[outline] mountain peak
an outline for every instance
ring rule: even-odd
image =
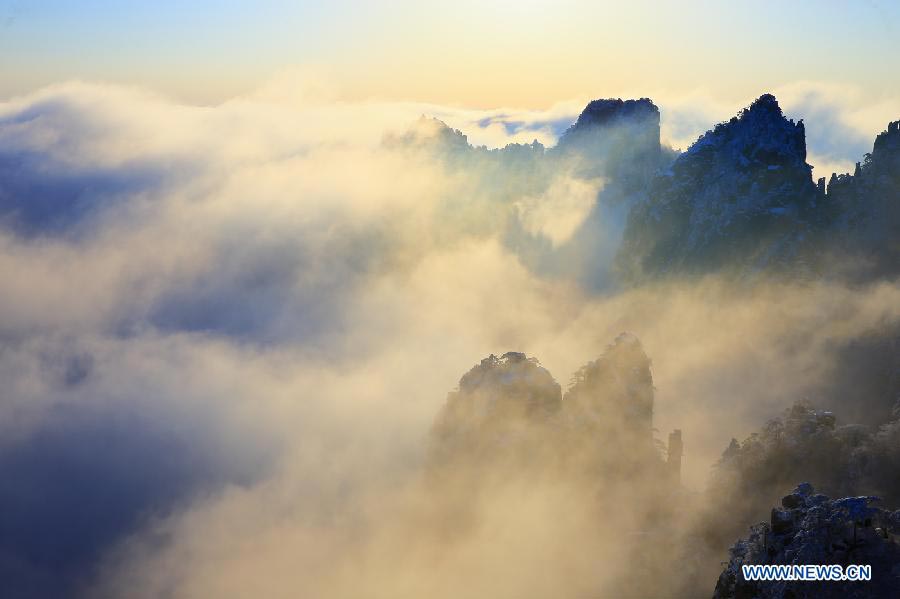
[[[605,126],[622,120],[636,118],[640,119],[647,118],[659,120],[659,108],[648,98],[624,100],[617,98],[615,99],[597,99],[589,102],[578,118],[575,124],[571,127],[569,131],[596,126]]]
[[[618,98],[592,100],[588,103],[573,125],[568,128],[559,140],[559,146],[563,147],[583,143],[587,139],[594,138],[597,130],[618,128],[623,127],[629,128],[636,127],[638,131],[642,131],[657,147],[659,143],[660,113],[658,107],[648,98],[623,100]]]
[[[782,116],[782,111],[775,96],[771,94],[765,93],[755,100],[745,111],[752,112],[763,112],[777,114],[778,116]]]
[[[660,134],[660,111],[649,98],[623,100],[615,97],[614,99],[599,99],[589,102],[576,121],[560,138],[555,150],[563,155],[580,157],[583,161],[581,174],[586,177],[599,176],[621,183],[626,192],[630,193],[642,187],[654,172],[659,168],[661,159]]]
[[[887,130],[879,134],[876,138],[873,149],[873,154],[881,152],[887,152],[896,154],[900,154],[900,121],[889,122]]]
[[[679,156],[665,174],[654,181],[647,202],[635,208],[629,218],[618,259],[620,268],[634,278],[665,272],[702,272],[716,269],[725,264],[740,265],[740,269],[756,270],[792,260],[806,229],[825,216],[816,209],[819,192],[811,178],[811,168],[806,162],[805,130],[803,124],[786,118],[773,94],[763,94],[731,119],[717,125],[698,139],[687,151]]]
[[[805,164],[806,156],[805,128],[802,121],[796,122],[785,117],[774,95],[766,93],[762,95],[728,121],[717,125],[714,129],[701,136],[688,150],[688,154],[713,150],[721,152],[737,165],[748,167],[754,164],[792,166],[799,167],[803,170],[808,170]]]

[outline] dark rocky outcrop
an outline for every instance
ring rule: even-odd
[[[650,361],[638,339],[631,334],[623,333],[609,346],[601,357],[581,367],[574,376],[573,385],[565,395],[564,406],[573,419],[601,423],[615,429],[632,431],[650,437],[652,424],[654,393]]]
[[[557,154],[568,155],[577,154],[583,158],[579,171],[585,176],[600,176],[616,182],[623,187],[623,193],[627,195],[646,188],[648,182],[661,166],[664,158],[660,143],[660,111],[650,99],[643,98],[638,100],[602,99],[591,101],[579,116],[576,122],[563,134],[554,150]]]
[[[815,493],[812,484],[803,483],[782,499],[780,506],[771,509],[770,521],[751,527],[749,536],[736,542],[730,549],[730,558],[716,583],[714,599],[786,599],[895,597],[900,595],[900,544],[896,541],[900,530],[900,510],[893,512],[874,507],[877,497],[865,496],[849,497],[833,500],[824,495]],[[871,581],[747,581],[741,567],[745,565],[871,565]]]
[[[703,536],[714,551],[719,551],[771,505],[796,480],[805,479],[826,494],[832,496],[877,495],[893,506],[900,504],[900,480],[895,476],[900,468],[900,420],[895,420],[879,427],[840,423],[832,412],[815,409],[809,402],[800,401],[741,442],[733,439],[714,469],[708,488],[708,512],[704,517]],[[792,528],[793,524],[780,513],[773,516],[771,529],[780,533],[780,527]],[[794,494],[782,498],[783,507],[792,508],[801,501]],[[718,506],[724,504],[730,506],[727,511],[720,510]]]
[[[621,334],[605,351],[601,357],[585,365],[574,375],[572,385],[563,398],[559,384],[535,359],[516,352],[485,358],[461,378],[458,390],[451,392],[432,429],[432,464],[438,464],[476,458],[480,465],[495,460],[515,459],[515,455],[527,455],[534,468],[545,457],[557,464],[567,463],[576,468],[589,467],[607,472],[622,471],[634,476],[636,467],[646,468],[648,477],[663,474],[665,466],[653,437],[652,419],[654,393],[650,362],[637,338],[629,334]]]
[[[636,205],[630,214],[617,260],[620,273],[626,281],[635,282],[666,275],[700,273],[730,269],[743,271],[777,268],[787,264],[796,265],[803,257],[803,240],[831,216],[811,178],[811,168],[806,162],[805,128],[802,123],[786,119],[774,96],[765,94],[737,116],[706,133],[672,164],[669,170],[654,180],[647,200]]]
[[[564,172],[583,179],[601,179],[603,184],[594,209],[566,246],[550,252],[566,264],[579,256],[592,255],[597,266],[580,275],[587,288],[608,288],[611,268],[621,284],[632,285],[667,277],[716,273],[748,278],[776,275],[797,278],[837,277],[864,282],[900,273],[900,121],[889,123],[852,174],[832,174],[830,181],[813,182],[807,156],[804,123],[786,118],[774,95],[763,94],[736,116],[705,133],[680,156],[660,144],[660,111],[650,99],[601,99],[590,102],[552,149],[539,144],[511,144],[498,150],[472,146],[465,135],[434,119],[422,118],[410,132],[385,139],[386,146],[424,150],[461,169],[476,169],[498,185],[502,201],[514,202],[523,197],[541,195],[553,178]],[[526,262],[543,269],[556,263],[542,245],[511,229],[509,239]],[[614,269],[604,257],[617,247]]]
[[[865,155],[863,162],[857,164],[853,174],[832,175],[827,186],[827,197],[837,207],[838,215],[834,229],[835,246],[831,250],[831,254],[837,257],[853,257],[844,274],[852,279],[869,279],[900,274],[900,121],[889,123],[887,130],[877,136],[871,153]]]
[[[561,388],[548,371],[535,359],[518,352],[508,352],[499,357],[492,355],[484,359],[461,378],[458,390],[451,392],[432,429],[432,463],[436,465],[470,459],[480,461],[513,457],[518,453],[543,446],[551,427],[558,419],[561,408]]]
[[[765,94],[736,116],[703,135],[662,174],[652,180],[645,201],[636,203],[629,216],[616,262],[621,281],[632,284],[664,277],[712,273],[746,275],[787,275],[797,277],[835,276],[856,281],[867,281],[900,273],[900,122],[893,122],[876,139],[872,150],[851,174],[833,175],[826,186],[824,178],[813,184],[807,160],[804,123],[786,119],[774,96]]]

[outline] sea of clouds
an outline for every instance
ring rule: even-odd
[[[637,334],[654,362],[658,428],[685,430],[687,483],[700,490],[710,465],[732,436],[739,436],[827,378],[841,344],[900,320],[900,287],[889,282],[853,290],[837,283],[767,284],[738,289],[714,278],[620,291],[611,284],[598,294],[566,268],[538,269],[534,254],[554,255],[584,227],[603,182],[578,178],[564,163],[537,173],[524,187],[478,158],[462,170],[425,149],[386,147],[385,135],[407,132],[422,114],[438,117],[490,148],[536,139],[551,146],[584,104],[564,102],[546,111],[480,111],[403,102],[341,102],[274,85],[213,107],[184,105],[146,91],[110,85],[66,83],[0,103],[0,570],[13,596],[254,597],[543,596],[570,578],[603,576],[593,557],[562,543],[584,525],[577,506],[549,525],[567,498],[544,490],[521,503],[506,495],[485,505],[485,525],[467,544],[410,543],[427,502],[415,489],[430,424],[459,377],[483,356],[514,350],[538,357],[562,384],[624,329]],[[851,157],[809,123],[811,153],[844,165],[886,124],[860,110],[842,115],[811,87],[796,90],[785,111],[823,118],[850,139]],[[708,103],[673,100],[671,112],[663,103],[664,138],[687,143],[729,113]],[[570,249],[563,263],[609,262],[614,246],[600,243],[604,256]],[[601,539],[586,545],[615,564],[613,547]]]

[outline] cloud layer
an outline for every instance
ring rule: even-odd
[[[485,525],[447,547],[436,530],[408,545],[422,521],[435,528],[434,498],[417,484],[427,431],[446,394],[471,365],[487,354],[516,350],[537,356],[561,384],[624,329],[636,333],[654,362],[658,428],[685,430],[687,479],[696,489],[727,440],[757,427],[760,420],[826,380],[841,345],[900,318],[900,287],[889,284],[854,290],[834,284],[732,288],[717,279],[596,296],[565,265],[608,261],[615,244],[576,246],[553,268],[541,266],[585,224],[603,181],[578,179],[565,164],[532,171],[485,156],[461,166],[423,147],[391,148],[384,133],[405,131],[424,112],[465,130],[471,142],[497,147],[516,141],[552,143],[579,108],[565,103],[546,111],[474,111],[417,104],[339,103],[276,86],[208,109],[181,105],[140,90],[68,83],[0,104],[0,275],[5,283],[0,303],[0,477],[0,571],[18,596],[71,593],[138,597],[349,596],[453,596],[542,596],[562,584],[574,592],[611,583],[621,565],[602,529],[586,537],[587,508],[562,490],[539,484],[523,502],[516,486],[500,488],[476,505]],[[676,110],[668,130],[685,139],[703,118]],[[817,114],[833,110],[820,96],[797,94]],[[841,121],[849,127],[870,125],[858,115]],[[594,573],[594,563],[605,558],[611,571]]]

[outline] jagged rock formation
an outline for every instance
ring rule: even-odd
[[[541,419],[558,411],[560,407],[560,387],[535,358],[527,358],[525,354],[518,352],[507,352],[500,357],[490,356],[463,376],[460,382],[457,400],[464,398],[469,410],[466,414],[484,422],[518,417]]]
[[[659,459],[654,446],[652,424],[654,391],[649,359],[636,336],[623,332],[598,359],[584,365],[573,377],[572,385],[563,398],[559,384],[535,359],[518,352],[509,352],[499,357],[492,355],[484,359],[461,378],[458,390],[451,392],[433,427],[432,438],[446,452],[462,451],[469,452],[476,448],[496,450],[514,445],[513,437],[531,440],[535,431],[553,432],[570,443],[574,439],[582,439],[595,448],[597,453],[610,452],[619,444],[627,444],[629,451]]]
[[[857,163],[854,174],[832,175],[827,187],[828,198],[836,205],[839,211],[836,227],[838,245],[832,253],[850,255],[855,259],[852,266],[868,278],[900,273],[900,185],[900,121],[889,123],[887,130],[877,136],[871,153],[866,154],[862,163]]]
[[[555,422],[561,409],[561,389],[550,373],[539,364],[537,360],[518,352],[508,352],[499,357],[492,355],[484,359],[461,378],[458,390],[450,393],[445,404],[432,429],[433,462],[437,464],[470,458],[481,460],[507,457],[521,451],[528,451],[530,446],[540,446],[551,425]]]
[[[509,173],[519,177],[528,173],[526,169],[573,170],[576,176],[587,179],[600,177],[618,187],[615,199],[621,201],[645,190],[654,175],[670,157],[670,152],[664,152],[660,143],[660,112],[650,99],[644,98],[638,100],[604,99],[590,102],[575,122],[561,137],[557,145],[548,150],[536,140],[530,144],[509,144],[503,148],[491,149],[470,144],[466,135],[435,118],[422,117],[404,134],[386,136],[383,142],[387,148],[425,151],[454,165],[469,168],[477,161],[495,166],[521,166],[526,168]]]
[[[659,110],[649,98],[642,98],[638,100],[606,99],[599,99],[589,102],[576,121],[562,136],[559,145],[564,146],[575,143],[580,139],[592,135],[594,128],[621,124],[645,126],[649,127],[645,132],[648,149],[653,150],[652,145],[659,145]]]
[[[673,490],[679,488],[681,441],[680,431],[672,437],[670,462],[664,461],[662,443],[654,438],[653,413],[654,390],[649,360],[636,336],[622,333],[599,358],[583,366],[573,377],[573,384],[563,397],[553,377],[535,359],[516,352],[485,358],[461,378],[458,390],[451,392],[430,433],[429,471],[436,473],[453,471],[475,480],[484,472],[518,476],[546,472],[604,490],[593,491],[600,496],[628,486],[638,488],[645,497],[656,496],[645,503],[659,506],[670,501]]]
[[[811,179],[811,168],[806,162],[805,132],[803,123],[786,119],[774,96],[765,94],[737,116],[706,133],[672,164],[669,170],[655,179],[646,202],[636,205],[630,214],[617,261],[623,276],[631,282],[666,274],[707,272],[726,268],[763,269],[802,258],[800,243],[826,216],[821,197]]]
[[[465,135],[434,119],[422,119],[410,133],[386,139],[386,146],[422,148],[461,168],[487,169],[490,180],[502,180],[509,200],[541,193],[553,175],[566,170],[585,180],[600,177],[605,182],[594,209],[570,244],[575,255],[607,247],[592,238],[599,237],[619,243],[615,267],[621,281],[631,285],[663,276],[732,272],[742,276],[754,273],[811,277],[823,274],[867,280],[900,271],[900,121],[890,123],[853,174],[833,175],[827,185],[823,178],[814,184],[806,157],[805,125],[786,118],[774,96],[765,93],[728,122],[718,124],[678,157],[660,144],[660,113],[651,100],[604,99],[591,101],[555,147],[548,149],[539,143],[510,145],[496,150],[471,146]],[[599,260],[599,272],[586,274],[588,286],[597,286],[596,278],[606,278],[608,265]],[[524,249],[525,260],[544,260],[530,255],[539,249]],[[559,254],[572,262],[564,247]]]
[[[653,417],[654,391],[650,360],[637,337],[624,332],[611,343],[599,358],[584,365],[574,374],[571,387],[564,396],[562,404],[568,432],[567,445],[581,455],[588,468],[600,472],[606,481],[631,477],[637,479],[656,477],[665,479],[664,484],[677,486],[678,481],[671,469],[661,459],[658,444],[653,437]]]
[[[900,595],[900,544],[896,541],[900,530],[900,511],[890,512],[871,505],[878,499],[870,496],[849,497],[833,500],[824,495],[816,494],[810,483],[801,483],[793,492],[783,497],[779,507],[772,508],[770,522],[754,525],[748,538],[739,540],[730,550],[730,558],[716,583],[714,599],[785,599],[895,597]],[[744,564],[821,565],[836,565],[862,564],[872,566],[872,581],[746,581],[741,568]]]
[[[607,99],[592,101],[554,147],[547,149],[536,141],[531,144],[510,144],[503,148],[491,149],[471,145],[464,134],[435,119],[422,117],[407,133],[385,136],[382,144],[387,148],[439,161],[444,168],[464,174],[473,186],[472,195],[482,194],[491,201],[476,203],[482,213],[468,221],[467,234],[480,227],[493,232],[501,231],[504,243],[531,269],[542,274],[576,279],[588,289],[605,289],[613,286],[612,263],[630,207],[641,201],[656,173],[673,159],[672,152],[660,145],[660,117],[658,108],[648,99],[632,100]],[[576,189],[597,190],[595,200],[585,213],[583,201],[579,199],[574,221],[562,240],[555,239],[540,224],[561,216],[556,209],[538,210],[545,201],[558,201],[560,187],[570,189],[573,183]],[[455,216],[457,198],[447,198],[447,217]]]
[[[796,123],[784,117],[775,97],[766,93],[735,117],[707,132],[651,184],[646,201],[637,203],[630,213],[616,263],[622,280],[631,284],[663,276],[718,272],[788,274],[799,276],[826,274],[865,280],[900,272],[900,122],[892,123],[877,137],[872,151],[851,175],[832,175],[827,187],[824,178],[813,184],[810,167],[806,162],[805,130],[802,121]]]
[[[551,498],[550,521],[542,521],[540,529],[553,531],[556,541],[587,552],[613,544],[623,555],[622,562],[593,581],[579,583],[586,595],[651,597],[661,589],[660,580],[672,580],[666,587],[694,588],[672,568],[676,561],[659,557],[688,554],[678,541],[686,523],[682,517],[692,496],[681,487],[674,465],[681,455],[680,432],[674,434],[668,463],[654,442],[652,425],[654,394],[650,361],[636,336],[622,333],[598,358],[579,369],[565,397],[549,372],[534,359],[517,352],[484,358],[463,376],[437,417],[430,436],[431,448],[425,470],[432,507],[441,526],[441,534],[452,541],[460,531],[480,530],[498,505],[505,511],[510,498]],[[507,507],[513,514],[522,507],[516,504]],[[573,514],[579,525],[571,527]]]
[[[564,396],[563,405],[565,412],[573,427],[590,429],[592,434],[607,437],[618,437],[637,448],[649,449],[652,445],[652,427],[654,392],[650,362],[638,339],[631,334],[623,333],[609,346],[601,357],[582,366],[573,376],[573,384]]]
[[[545,147],[536,140],[529,144],[509,144],[503,148],[490,149],[485,146],[473,146],[463,132],[452,128],[439,119],[422,115],[407,131],[397,135],[387,134],[382,141],[383,146],[392,149],[411,149],[427,151],[439,157],[450,159],[476,158],[515,159],[524,159],[529,161],[545,156]]]
[[[630,184],[644,186],[664,160],[660,140],[660,111],[650,99],[643,98],[639,100],[604,99],[590,102],[575,122],[561,137],[557,145],[548,151],[536,140],[530,144],[509,144],[503,148],[491,149],[470,144],[466,135],[437,119],[423,116],[407,131],[398,135],[387,135],[383,141],[384,147],[425,150],[444,158],[491,158],[502,160],[521,158],[529,160],[546,155],[548,160],[578,159],[583,177],[603,176],[610,179],[631,179]]]
[[[672,151],[660,145],[660,111],[648,98],[636,100],[606,99],[591,101],[572,126],[561,137],[557,145],[548,151],[548,155],[565,170],[576,176],[599,183],[601,189],[592,210],[566,246],[557,251],[559,268],[571,269],[573,265],[580,265],[579,280],[586,288],[596,290],[609,289],[614,285],[613,261],[630,209],[644,199],[655,175],[673,159]]]
[[[784,275],[809,279],[824,275],[867,281],[900,273],[900,121],[889,124],[852,175],[833,175],[828,185],[823,178],[814,184],[806,157],[805,125],[786,118],[774,96],[765,93],[733,118],[702,135],[687,151],[677,157],[660,143],[660,114],[651,100],[604,99],[591,101],[555,147],[548,149],[536,142],[491,150],[470,145],[465,135],[433,119],[422,119],[410,133],[386,139],[386,146],[424,150],[459,168],[483,174],[486,181],[503,183],[490,192],[502,203],[514,204],[523,197],[540,197],[559,173],[604,181],[593,209],[565,244],[548,249],[547,241],[511,224],[505,233],[507,242],[530,267],[554,273],[581,263],[575,276],[591,289],[609,288],[612,269],[620,283],[637,284],[662,277],[721,273],[741,276]],[[615,267],[605,258],[615,252]]]
[[[660,113],[656,105],[648,97],[637,100],[605,99],[591,101],[579,116],[577,120],[561,137],[554,151],[563,155],[577,154],[582,157],[580,172],[586,177],[601,176],[622,186],[624,195],[631,194],[646,188],[648,182],[662,164],[663,158],[660,142]]]
[[[713,509],[707,517],[708,538],[719,537],[718,543],[735,538],[741,528],[774,501],[781,490],[799,479],[808,480],[828,495],[845,496],[865,493],[876,494],[892,504],[900,503],[900,482],[895,475],[900,469],[900,420],[895,420],[877,428],[852,424],[841,425],[833,413],[815,409],[809,402],[800,401],[741,442],[733,439],[713,471],[708,492],[712,505],[726,504],[730,506],[727,513]]]

